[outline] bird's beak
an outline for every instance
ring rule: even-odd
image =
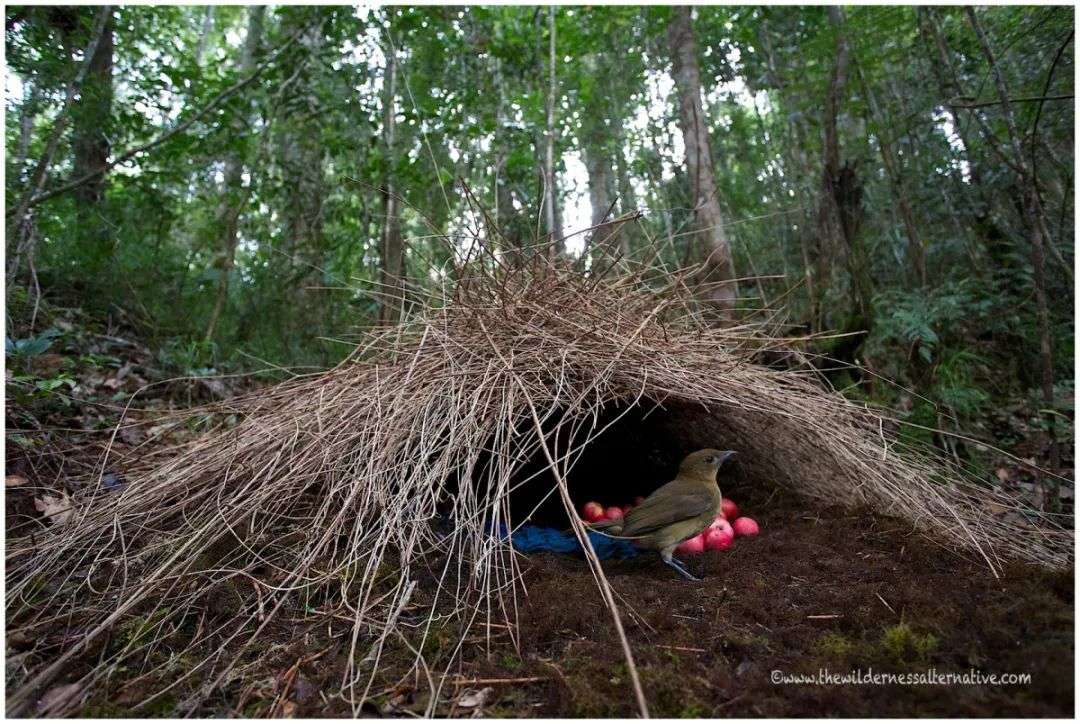
[[[736,451],[723,451],[719,456],[717,466],[718,469],[723,466],[723,464],[736,455]]]

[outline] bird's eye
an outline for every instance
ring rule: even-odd
[[[705,462],[710,463],[716,462],[715,461],[715,457],[711,456],[710,456],[705,459]]]

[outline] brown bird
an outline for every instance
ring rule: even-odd
[[[631,539],[636,547],[659,551],[662,560],[686,578],[695,581],[702,580],[688,572],[683,563],[673,557],[673,552],[679,544],[699,534],[712,523],[721,510],[721,493],[717,481],[717,470],[736,452],[711,449],[702,449],[685,457],[681,463],[677,477],[656,490],[622,519],[601,522],[591,525],[592,529],[612,537]]]

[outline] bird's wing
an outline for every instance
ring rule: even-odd
[[[715,504],[715,500],[705,490],[697,491],[682,486],[669,488],[664,486],[646,499],[642,504],[631,510],[624,520],[622,536],[637,536],[649,534],[670,525],[706,514]]]

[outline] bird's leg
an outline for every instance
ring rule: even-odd
[[[677,572],[685,578],[692,581],[698,582],[702,581],[702,579],[690,573],[685,567],[683,563],[674,558],[672,554],[670,552],[666,553],[661,553],[661,555],[663,562],[675,569]]]

